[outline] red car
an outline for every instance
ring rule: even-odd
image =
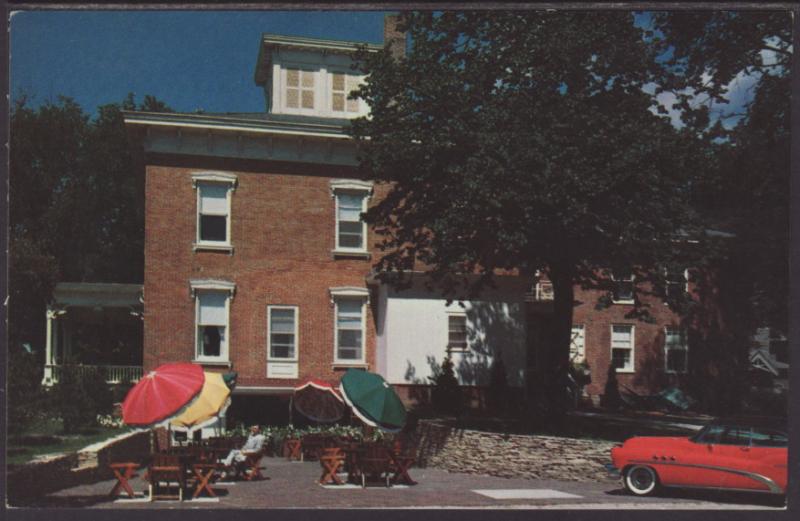
[[[787,486],[788,438],[785,423],[778,421],[720,420],[711,423],[691,437],[634,437],[611,449],[612,465],[620,471],[625,488],[633,494],[643,496],[653,493],[660,487],[676,487],[722,489],[760,492],[785,495]]]

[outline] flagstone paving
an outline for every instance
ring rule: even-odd
[[[81,507],[127,509],[168,508],[172,509],[199,508],[302,508],[306,509],[363,508],[534,508],[573,508],[721,509],[776,508],[774,503],[761,496],[679,492],[652,498],[638,498],[625,494],[617,482],[574,482],[551,480],[535,480],[454,473],[432,468],[412,468],[411,475],[419,484],[412,486],[398,486],[387,488],[376,483],[365,489],[356,486],[326,487],[317,484],[322,470],[318,462],[290,462],[281,458],[264,458],[262,464],[266,480],[254,482],[238,481],[231,485],[222,484],[215,487],[220,500],[158,501],[152,503],[143,498],[132,500],[114,500],[107,496],[114,484],[113,480],[58,491],[36,501],[34,507]],[[134,491],[147,493],[146,483],[140,477],[133,480]]]

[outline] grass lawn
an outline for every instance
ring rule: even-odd
[[[74,452],[94,443],[122,434],[132,429],[125,427],[120,429],[96,426],[74,434],[64,434],[60,420],[49,418],[42,418],[21,434],[9,437],[7,449],[7,464],[12,465],[25,463],[40,455],[56,453],[63,453]]]

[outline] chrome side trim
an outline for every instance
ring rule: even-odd
[[[783,490],[770,478],[756,473],[731,468],[708,465],[696,464],[689,464],[677,462],[665,461],[658,461],[638,460],[629,462],[633,464],[641,464],[653,466],[658,465],[668,465],[692,468],[697,468],[720,471],[742,476],[749,478],[768,487],[770,493],[779,494],[784,494]],[[724,489],[727,487],[701,487],[704,488],[719,488]],[[674,485],[677,487],[682,485]]]

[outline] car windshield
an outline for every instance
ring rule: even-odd
[[[689,440],[695,443],[704,443],[706,444],[717,443],[725,428],[724,426],[717,424],[711,424],[705,426],[697,433],[689,438]]]

